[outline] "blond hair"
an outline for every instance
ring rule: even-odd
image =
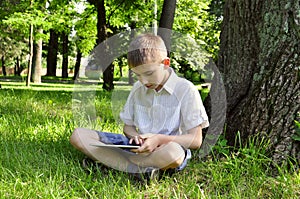
[[[167,50],[164,42],[160,36],[158,36],[151,34],[142,34],[138,36],[130,43],[129,48],[128,54],[127,56],[129,68],[133,68],[140,65],[151,63],[161,63],[167,56]]]

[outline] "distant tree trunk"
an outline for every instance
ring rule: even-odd
[[[157,20],[157,6],[158,8],[157,0],[154,0],[153,10],[154,18],[152,21],[153,32],[156,36],[157,34],[158,29]]]
[[[6,76],[7,75],[6,71],[5,62],[5,58],[3,54],[1,58],[2,66],[2,72],[3,76]]]
[[[29,55],[28,68],[27,75],[26,86],[30,87],[28,86],[30,86],[31,76],[32,67],[33,53],[33,26],[31,23],[30,28],[29,43],[29,50],[30,54]],[[32,4],[32,1],[31,2]]]
[[[79,72],[81,63],[82,54],[79,48],[78,47],[77,52],[75,67],[73,68],[75,68],[73,80],[77,80],[75,79],[79,76]]]
[[[164,0],[162,11],[159,23],[159,27],[164,29],[159,29],[158,31],[158,35],[162,37],[168,50],[168,54],[170,53],[171,41],[171,32],[173,25],[176,7],[176,0]]]
[[[131,39],[135,37],[135,33],[134,29],[136,28],[136,21],[132,21],[130,25],[131,30],[130,35]],[[129,69],[128,72],[128,83],[129,85],[133,85],[134,83],[133,73],[131,69]]]
[[[106,12],[105,7],[104,0],[101,0],[98,9],[98,21],[97,25],[98,33],[98,41],[97,43],[99,44],[104,41],[108,38],[107,31],[106,16]],[[114,73],[114,66],[112,63],[104,70],[103,75],[103,89],[106,90],[110,91],[114,89],[113,79]]]
[[[62,40],[63,44],[62,49],[63,53],[62,51],[63,56],[62,67],[62,78],[67,78],[68,76],[68,44],[69,42],[68,35],[67,33],[63,33],[62,36]]]
[[[112,64],[110,64],[105,70],[103,73],[103,89],[109,91],[113,90],[114,88],[113,80],[114,76],[114,65]]]
[[[18,55],[16,58],[16,60],[14,70],[14,74],[18,76],[20,76],[21,71],[20,60]]]
[[[57,63],[58,45],[58,34],[54,31],[56,30],[51,29],[50,32],[50,37],[48,46],[47,63],[47,76],[56,76]]]
[[[294,120],[299,119],[300,105],[300,76],[299,72],[300,60],[300,33],[300,16],[297,14],[300,8],[300,0],[262,0],[244,1],[228,0],[225,4],[223,27],[222,25],[220,52],[218,65],[220,70],[223,74],[227,95],[227,122],[226,135],[231,144],[234,144],[236,133],[239,131],[244,142],[250,136],[257,135],[260,137],[268,137],[271,141],[270,149],[274,163],[281,163],[289,157],[294,157],[298,162],[300,159],[300,148],[299,143],[291,138],[295,133],[295,127]]]
[[[87,0],[91,3],[96,6],[97,10],[97,20],[98,18],[97,25],[97,44],[99,44],[106,40],[108,38],[107,31],[106,14],[105,5],[105,1],[103,0],[97,1],[99,0]],[[114,71],[114,67],[113,64],[111,64],[107,67],[106,67],[103,73],[103,89],[109,91],[114,89],[113,78]]]
[[[122,70],[123,66],[121,65],[119,65],[120,77],[123,77],[123,71]]]
[[[34,43],[33,54],[32,71],[32,76],[31,78],[32,82],[37,83],[41,83],[42,64],[42,39],[40,39]],[[37,32],[41,34],[42,34],[43,30],[42,29],[38,29]]]

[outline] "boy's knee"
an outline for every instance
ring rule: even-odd
[[[99,139],[98,133],[95,131],[90,129],[82,128],[76,128],[73,132],[71,136],[70,137],[70,143],[75,147],[79,149],[85,148],[86,146],[90,144],[90,142],[94,141]]]
[[[166,146],[166,150],[168,151],[168,155],[172,157],[172,159],[178,159],[178,157],[184,155],[184,150],[181,145],[180,145],[177,143],[173,142],[169,142]]]
[[[86,129],[82,128],[76,128],[73,132],[71,136],[70,137],[70,142],[74,147],[78,148],[82,147],[80,146],[81,142],[81,137],[85,135],[82,135],[85,133]]]
[[[72,145],[75,146],[77,145],[79,137],[79,134],[80,128],[76,128],[73,132],[71,136],[70,135],[70,140],[69,140]]]
[[[178,145],[180,144],[173,142],[169,142],[171,143],[166,144],[166,146],[162,149],[166,151],[165,152],[162,158],[164,158],[167,162],[168,166],[164,168],[166,169],[171,168],[175,168],[181,165],[185,157],[185,152],[181,145]]]

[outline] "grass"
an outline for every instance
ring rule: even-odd
[[[238,149],[232,154],[226,153],[220,158],[208,158],[200,161],[195,154],[187,169],[171,177],[166,177],[158,182],[142,185],[130,180],[126,174],[116,171],[111,171],[105,175],[99,171],[88,174],[81,168],[81,161],[84,156],[70,145],[68,140],[74,128],[78,126],[88,126],[109,131],[121,132],[121,124],[117,123],[115,113],[119,106],[115,109],[110,106],[120,101],[113,93],[103,92],[100,87],[93,91],[82,91],[82,96],[89,96],[97,110],[94,118],[87,117],[91,107],[79,100],[74,102],[74,89],[72,84],[47,84],[35,85],[29,89],[15,83],[1,82],[2,86],[0,90],[0,147],[1,151],[0,160],[0,198],[133,198],[273,198],[300,198],[300,172],[291,171],[286,168],[278,168],[278,175],[273,176],[270,167],[271,160],[267,157],[265,149],[268,142],[262,142],[258,145],[255,139],[248,146]],[[123,86],[117,86],[116,91],[125,97],[130,88]],[[227,151],[224,145],[216,147],[215,153]],[[73,107],[77,102],[89,108],[79,109],[83,106]]]

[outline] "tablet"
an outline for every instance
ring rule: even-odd
[[[91,146],[100,147],[110,147],[117,148],[132,149],[136,149],[140,147],[141,146],[133,145],[119,145],[105,144],[91,144]]]

